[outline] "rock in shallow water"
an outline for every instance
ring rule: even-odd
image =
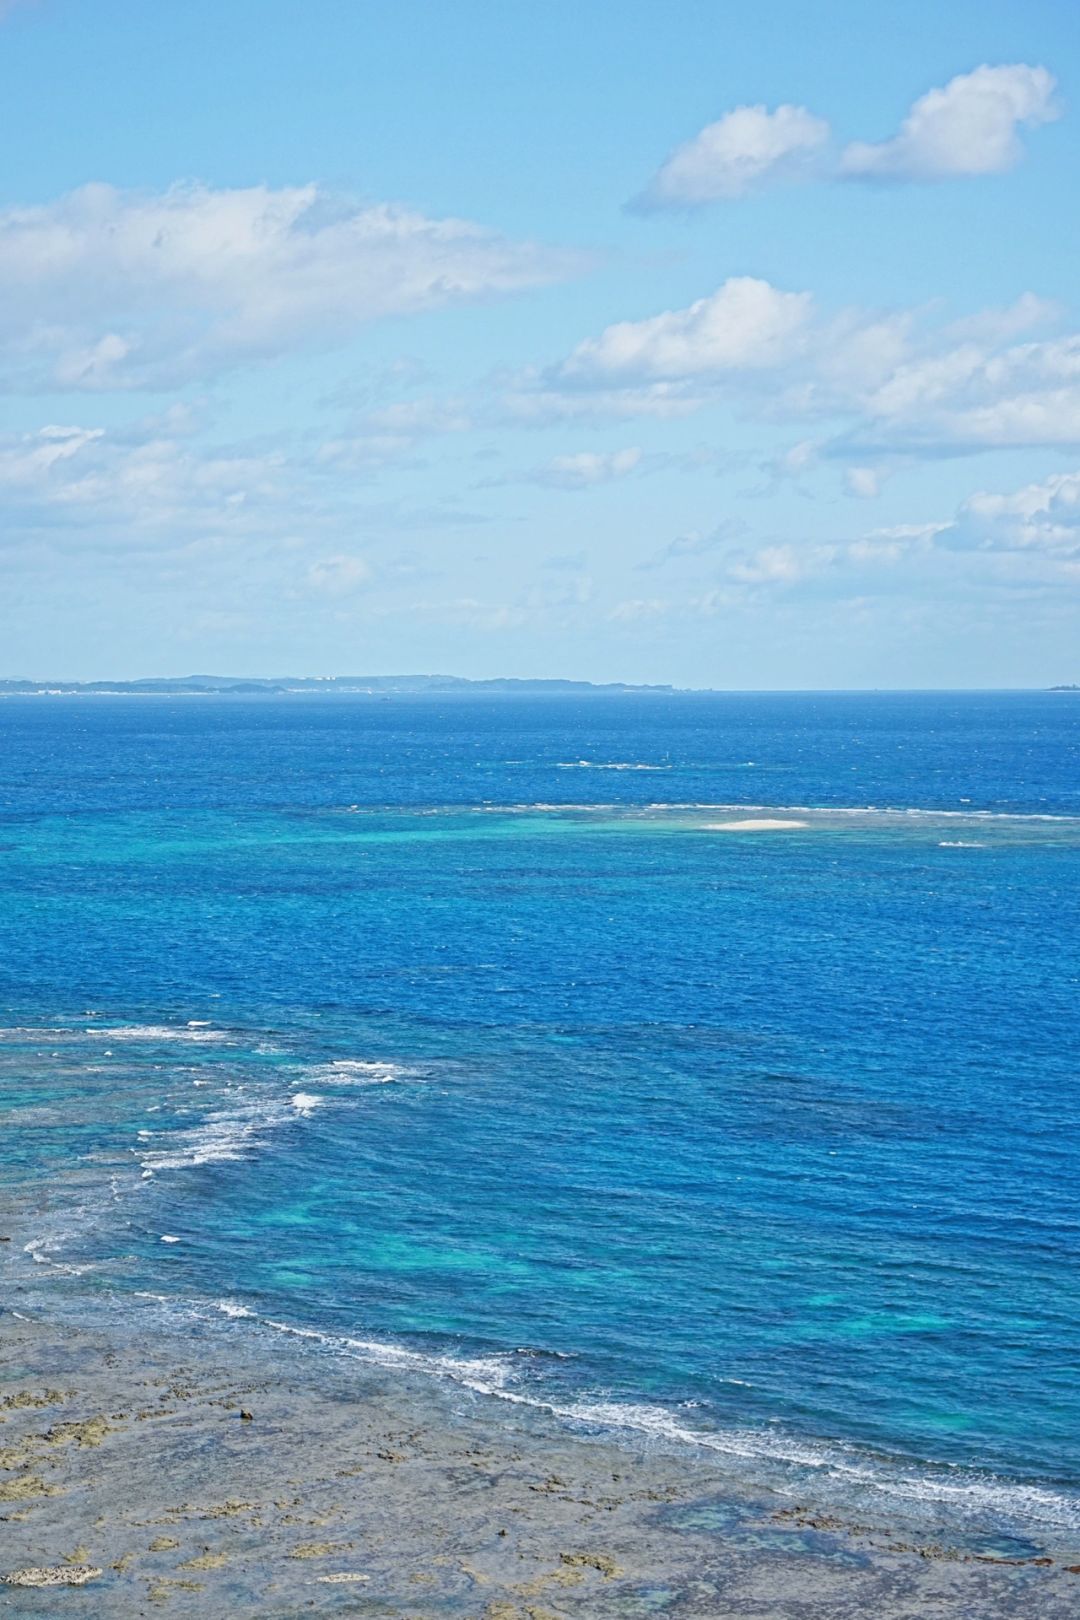
[[[86,1564],[66,1564],[61,1566],[51,1567],[33,1566],[14,1571],[3,1577],[4,1584],[21,1587],[80,1586],[101,1576],[104,1572],[101,1568]]]

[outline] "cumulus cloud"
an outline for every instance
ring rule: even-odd
[[[669,382],[727,372],[752,371],[776,366],[791,358],[801,332],[810,318],[812,303],[810,294],[783,292],[760,278],[734,277],[725,281],[715,292],[685,307],[636,321],[621,321],[608,326],[598,337],[585,339],[556,370],[556,381],[573,386],[595,386],[625,380],[636,382]]]
[[[1056,120],[1061,114],[1054,77],[1045,67],[1022,64],[982,66],[922,95],[912,106],[897,135],[880,142],[853,141],[836,157],[830,152],[830,124],[801,105],[783,104],[772,110],[761,104],[733,108],[673,151],[630,207],[638,212],[697,209],[711,203],[734,200],[773,182],[803,178],[842,178],[881,182],[932,181],[1005,172],[1024,155],[1020,131]]]
[[[902,450],[946,452],[1001,447],[1080,444],[1080,334],[1070,334],[1061,338],[997,347],[972,342],[911,355],[858,402],[865,417],[853,440]]]
[[[956,549],[1033,552],[1068,561],[1080,560],[1080,471],[1053,475],[1041,483],[1033,483],[1011,494],[976,493],[960,507],[954,522],[939,529],[938,543]]]
[[[1024,152],[1018,131],[1052,121],[1061,115],[1055,98],[1056,80],[1044,67],[1016,64],[993,67],[984,65],[926,93],[915,102],[897,135],[879,143],[853,142],[841,156],[841,173],[850,178],[883,182],[932,181],[1005,172],[1015,166]]]
[[[808,173],[829,139],[829,125],[802,107],[785,104],[770,112],[764,105],[743,106],[730,111],[675,150],[666,160],[633,206],[641,211],[695,208],[714,201],[738,198],[768,182]]]
[[[368,320],[521,291],[571,274],[585,263],[581,257],[504,237],[463,219],[434,219],[400,206],[355,204],[314,186],[221,189],[185,184],[153,195],[92,183],[44,205],[0,210],[0,382],[11,388],[111,389],[166,386],[308,343],[337,344]]]
[[[825,313],[807,291],[785,291],[757,278],[738,277],[684,308],[615,324],[580,342],[562,362],[519,378],[503,400],[505,416],[537,426],[561,420],[683,416],[725,399],[737,399],[741,410],[796,421],[848,422],[830,438],[806,439],[771,469],[772,481],[802,473],[820,455],[845,458],[857,469],[881,468],[889,456],[951,455],[989,448],[1080,444],[1080,333],[1013,341],[1020,333],[1058,318],[1056,307],[1028,292],[1006,309],[989,310],[963,321],[934,324],[932,310],[872,312],[851,308]],[[850,485],[857,494],[873,493],[870,473],[857,470]]]

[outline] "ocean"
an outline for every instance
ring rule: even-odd
[[[742,1479],[835,1508],[920,1516],[955,1534],[993,1533],[1025,1548],[1080,1528],[1080,695],[919,693],[512,697],[6,698],[0,706],[0,1191],[16,1241],[3,1259],[10,1276],[90,1320],[212,1319],[242,1338],[260,1323],[321,1355],[409,1369],[502,1411],[532,1404],[574,1430],[642,1445],[707,1449]]]

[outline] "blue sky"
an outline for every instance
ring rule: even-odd
[[[5,674],[81,678],[191,672],[545,674],[727,687],[1039,685],[1080,678],[1080,72],[1080,30],[1073,0],[702,3],[304,0],[191,0],[182,8],[118,0],[0,0],[0,85],[8,132],[0,162],[0,566]]]

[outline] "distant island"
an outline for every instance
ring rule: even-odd
[[[640,685],[552,679],[495,678],[478,680],[438,675],[402,675],[252,678],[204,675],[119,681],[103,680],[89,682],[0,679],[0,695],[274,695],[322,693],[382,696],[455,693],[544,695],[605,694],[673,694],[677,689],[670,685]]]

